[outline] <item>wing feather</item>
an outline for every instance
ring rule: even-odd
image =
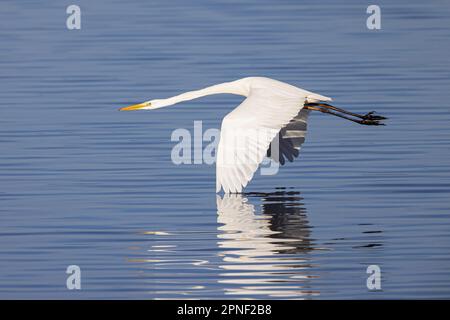
[[[278,162],[282,165],[284,165],[286,161],[293,162],[294,159],[298,157],[301,146],[304,143],[307,129],[307,121],[310,110],[302,109],[295,118],[290,121],[286,126],[281,129],[278,136],[273,139],[278,139],[278,144],[279,148],[278,153],[279,154],[272,152],[271,147],[277,144],[271,144],[267,155],[271,157],[274,161]]]
[[[234,110],[225,116],[222,122],[220,138],[217,154],[216,173],[216,191],[219,192],[223,187],[224,193],[240,193],[252,178],[258,167],[266,155],[272,141],[283,128],[287,128],[284,133],[286,137],[290,131],[295,131],[295,125],[289,126],[292,121],[301,123],[295,120],[304,105],[306,95],[295,94],[291,95],[271,93],[263,89],[253,89],[248,97]],[[280,146],[289,160],[294,158],[293,153],[288,151],[300,143],[294,139],[288,142],[288,140]]]

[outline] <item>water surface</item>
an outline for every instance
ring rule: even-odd
[[[0,298],[122,298],[126,299],[201,298],[379,299],[384,298],[450,298],[450,90],[449,27],[450,7],[446,2],[378,1],[382,11],[382,30],[373,31],[366,29],[366,4],[353,0],[338,5],[333,1],[137,1],[78,1],[82,11],[82,29],[69,31],[65,26],[67,2],[55,1],[3,1],[0,5],[0,97]],[[203,130],[220,127],[220,119],[242,100],[237,96],[220,95],[150,112],[117,112],[118,107],[252,75],[276,78],[334,98],[335,104],[357,112],[376,110],[389,118],[387,127],[366,127],[316,113],[310,117],[307,138],[298,161],[286,165],[276,176],[256,176],[243,195],[216,195],[214,165],[173,165],[170,156],[174,143],[170,139],[173,129],[185,128],[193,132],[194,121],[203,120]],[[82,291],[66,290],[66,267],[75,264],[82,269]],[[382,270],[382,291],[372,292],[366,286],[366,267],[375,264]]]

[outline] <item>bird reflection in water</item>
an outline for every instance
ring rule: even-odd
[[[219,239],[218,244],[220,253],[223,263],[220,267],[224,270],[219,280],[224,286],[225,294],[241,296],[250,296],[290,298],[306,298],[313,295],[318,295],[319,292],[311,289],[311,282],[316,276],[312,273],[310,259],[307,254],[315,250],[311,236],[311,229],[308,223],[306,212],[299,192],[281,189],[272,193],[226,194],[222,197],[217,195],[217,203]]]

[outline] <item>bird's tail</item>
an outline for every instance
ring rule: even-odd
[[[324,96],[319,94],[314,93],[310,92],[306,97],[307,103],[315,103],[323,101],[332,101],[332,98]]]

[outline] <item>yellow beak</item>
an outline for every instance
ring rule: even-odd
[[[145,102],[143,103],[137,104],[126,107],[119,109],[119,111],[128,111],[137,110],[141,109],[150,105],[150,103],[149,102]]]

